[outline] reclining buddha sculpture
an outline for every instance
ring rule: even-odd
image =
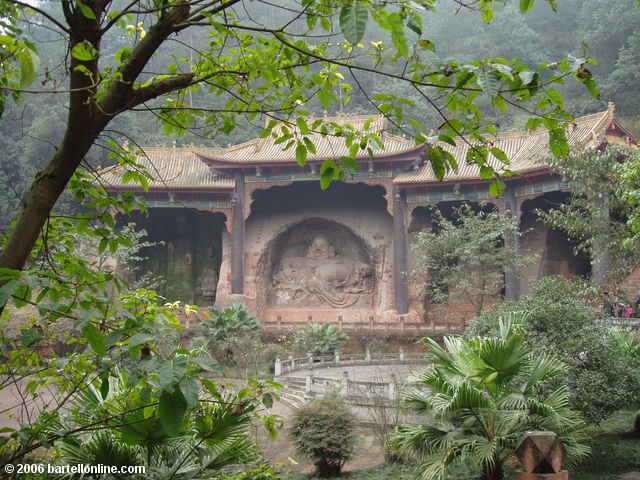
[[[286,256],[282,258],[272,278],[273,288],[275,295],[275,303],[279,305],[302,306],[330,306],[336,308],[347,308],[357,303],[361,296],[372,293],[374,284],[373,270],[371,266],[361,261],[337,254],[333,246],[326,237],[320,235],[314,237],[307,249],[305,256]]]

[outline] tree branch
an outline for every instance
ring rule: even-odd
[[[31,4],[27,3],[17,0],[5,0],[8,2],[18,6],[32,10],[37,13],[41,15],[47,19],[54,24],[63,31],[67,33],[71,33],[70,32],[69,28],[65,26],[45,11]]]

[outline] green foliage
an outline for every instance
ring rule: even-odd
[[[618,349],[630,358],[634,358],[640,361],[640,336],[636,331],[628,329],[613,329],[611,335],[613,340],[616,344]]]
[[[416,263],[414,274],[418,279],[426,279],[425,286],[427,297],[434,303],[446,303],[451,296],[461,296],[467,301],[475,306],[476,312],[481,312],[485,303],[500,293],[503,285],[503,277],[505,270],[523,266],[531,260],[515,252],[515,242],[507,240],[519,234],[516,218],[499,214],[494,211],[474,211],[469,205],[464,205],[455,211],[453,220],[445,218],[439,211],[433,211],[435,222],[434,230],[424,229],[416,234],[412,247]]]
[[[633,224],[634,208],[630,199],[634,196],[630,189],[633,166],[638,164],[638,154],[632,149],[616,145],[609,145],[602,150],[577,151],[561,161],[552,158],[547,160],[553,169],[571,183],[571,199],[569,203],[559,205],[555,208],[537,212],[540,218],[551,227],[563,230],[576,242],[577,249],[589,255],[593,260],[593,272],[594,280],[610,292],[615,290],[621,281],[640,264],[633,253],[639,247],[631,228]]]
[[[1,315],[3,360],[0,364],[0,390],[19,389],[23,404],[18,407],[30,409],[29,419],[18,427],[3,430],[6,456],[1,460],[15,463],[36,449],[63,445],[75,448],[74,455],[99,453],[109,449],[117,457],[130,453],[129,446],[145,450],[147,461],[150,451],[162,443],[171,443],[158,478],[173,478],[167,472],[219,467],[237,461],[242,450],[234,440],[238,434],[245,440],[251,417],[261,419],[271,433],[275,433],[276,419],[259,414],[260,406],[273,404],[275,383],[254,381],[232,393],[223,391],[204,374],[216,370],[216,363],[205,349],[185,349],[180,344],[181,327],[177,315],[181,309],[179,303],[160,305],[155,291],[131,288],[101,260],[104,241],[113,256],[123,258],[131,257],[136,237],[129,229],[116,229],[113,208],[128,212],[138,204],[131,196],[112,197],[79,172],[73,180],[73,193],[92,209],[75,217],[51,218],[45,237],[40,240],[31,265],[23,271],[0,269],[0,275],[5,282],[0,290],[9,307]],[[44,403],[40,410],[36,401],[46,391],[54,391],[64,400],[57,404]],[[74,347],[60,356],[54,353],[41,354],[55,341]],[[207,444],[213,449],[203,457],[199,455]],[[188,449],[177,448],[179,436]],[[96,431],[103,431],[100,437],[90,437]],[[180,478],[194,478],[186,474]]]
[[[296,344],[298,349],[315,355],[333,355],[339,347],[341,342],[346,341],[349,336],[345,333],[340,331],[337,326],[327,323],[322,324],[312,324],[307,327],[296,331],[294,343]]]
[[[260,324],[255,317],[250,314],[244,305],[240,304],[236,304],[222,308],[213,308],[209,317],[202,323],[207,329],[207,336],[209,343],[212,347],[220,347],[241,335],[256,331],[260,329]]]
[[[262,464],[253,468],[249,468],[241,472],[235,474],[223,475],[218,480],[279,480],[280,476],[276,473],[270,465],[266,464]]]
[[[573,407],[581,411],[587,420],[594,423],[600,422],[617,410],[637,403],[640,396],[640,379],[637,359],[628,355],[629,350],[621,347],[619,334],[604,321],[599,319],[599,313],[592,307],[596,302],[597,290],[583,282],[569,281],[560,277],[547,277],[535,285],[532,295],[515,302],[509,302],[486,311],[474,319],[467,332],[468,336],[497,334],[501,318],[514,312],[527,312],[526,320],[521,324],[526,340],[530,347],[542,352],[557,354],[565,361],[568,369],[559,376],[558,383],[569,387]]]
[[[0,70],[0,117],[4,113],[5,107],[10,92],[15,100],[20,99],[20,90],[29,86],[36,78],[39,65],[39,59],[35,45],[25,37],[22,30],[19,26],[19,21],[22,15],[22,9],[11,2],[3,2],[0,8],[0,51],[2,58],[2,64]]]
[[[236,393],[226,392],[209,385],[207,395],[203,395],[202,402],[190,405],[188,410],[163,412],[163,391],[158,402],[157,390],[131,384],[126,377],[121,375],[109,378],[110,388],[106,396],[98,392],[96,382],[85,385],[71,399],[70,413],[62,416],[59,427],[63,430],[79,430],[78,434],[64,438],[61,444],[61,464],[143,465],[147,468],[144,478],[173,479],[205,478],[228,466],[256,461],[258,457],[252,434],[252,421],[259,406],[257,399],[247,390]],[[171,421],[178,427],[169,431],[163,426],[167,414],[177,416]],[[96,421],[103,424],[103,429],[97,431],[86,427]]]
[[[322,477],[335,476],[339,474],[345,462],[353,457],[355,444],[355,419],[340,397],[336,395],[331,395],[323,398],[314,400],[306,404],[294,413],[290,431],[290,435],[299,454],[313,461],[318,475]]]
[[[569,407],[570,392],[564,384],[542,392],[540,387],[555,379],[566,371],[566,366],[553,354],[541,354],[525,344],[525,335],[516,323],[521,319],[514,316],[500,323],[498,336],[492,337],[477,337],[469,339],[446,337],[443,348],[431,339],[423,339],[434,358],[433,366],[416,377],[422,387],[405,393],[407,404],[425,416],[426,423],[399,427],[395,437],[396,448],[419,458],[421,477],[427,480],[445,479],[451,466],[467,462],[476,467],[485,480],[499,480],[504,478],[503,463],[513,452],[525,431],[538,430],[554,431],[560,436],[572,461],[587,456],[589,448],[582,443],[584,425],[579,414]]]
[[[599,429],[593,432],[591,442],[592,447],[590,457],[572,470],[570,475],[572,479],[581,480],[617,480],[627,473],[640,470],[640,443],[638,435],[629,431],[630,422],[633,412],[628,410],[622,410],[615,413],[601,424]]]

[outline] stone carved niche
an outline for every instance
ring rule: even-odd
[[[271,266],[267,281],[267,303],[272,306],[287,307],[345,308],[354,307],[371,307],[375,285],[375,272],[370,255],[364,242],[346,227],[335,222],[317,218],[306,220],[295,225],[279,236],[270,248]]]

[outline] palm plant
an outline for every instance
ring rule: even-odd
[[[338,329],[335,325],[327,323],[321,324],[312,324],[305,328],[297,332],[295,342],[299,347],[315,355],[333,355],[342,342],[348,339],[348,335]]]
[[[571,458],[585,457],[590,451],[582,442],[584,424],[578,413],[569,408],[569,390],[564,386],[549,388],[550,381],[565,371],[565,365],[556,357],[535,352],[528,346],[514,319],[501,320],[499,336],[495,338],[476,337],[468,340],[450,337],[444,339],[444,349],[431,339],[423,340],[433,355],[434,365],[415,379],[425,388],[417,388],[406,393],[406,402],[418,412],[424,414],[427,420],[424,424],[400,426],[394,436],[393,445],[402,452],[419,458],[421,477],[426,480],[445,479],[451,467],[462,464],[470,465],[477,470],[482,480],[500,480],[504,478],[504,461],[512,455],[523,433],[530,430],[548,430],[556,432],[564,443]]]
[[[91,383],[87,384],[73,400],[69,415],[60,427],[71,430],[79,426],[93,424],[98,418],[113,417],[103,428],[65,439],[61,447],[61,461],[66,464],[115,465],[136,465],[145,466],[145,474],[139,478],[161,480],[189,480],[208,477],[227,466],[253,462],[258,458],[257,451],[251,432],[253,407],[236,394],[220,395],[212,401],[200,403],[187,413],[182,426],[176,434],[169,434],[162,428],[157,409],[148,392],[129,388],[125,376],[110,379],[110,387],[106,397]],[[86,475],[82,478],[94,478]],[[134,479],[130,474],[127,478]]]

